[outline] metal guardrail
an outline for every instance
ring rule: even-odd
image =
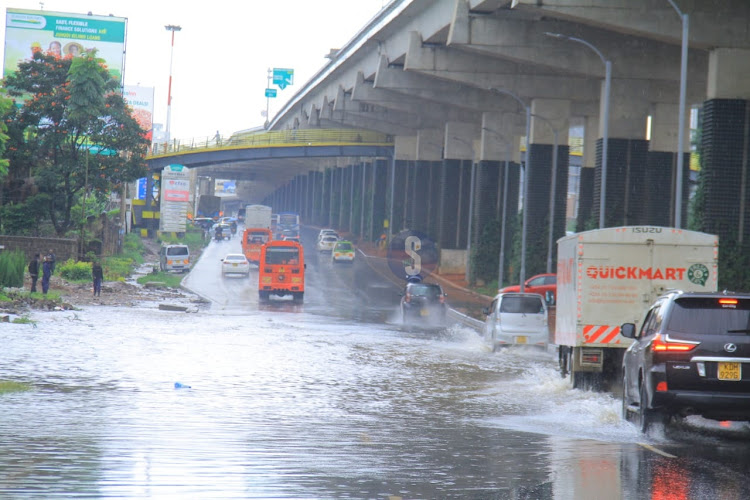
[[[366,145],[376,145],[391,146],[395,143],[393,136],[373,131],[346,129],[298,129],[294,130],[241,132],[234,134],[227,139],[218,136],[184,140],[175,139],[168,143],[154,143],[147,158],[153,158],[181,153],[207,151],[227,149],[281,147],[323,146]]]

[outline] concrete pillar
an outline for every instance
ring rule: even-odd
[[[376,241],[384,229],[384,222],[389,218],[388,209],[388,175],[390,164],[390,159],[377,159],[374,163],[372,168],[373,180],[371,192],[372,192],[372,214],[370,232],[370,241]]]
[[[676,150],[678,142],[678,104],[657,103],[653,106],[651,124],[651,133],[644,187],[644,210],[643,219],[645,224],[660,226],[671,227],[675,226],[675,197],[677,166],[677,157]],[[689,192],[690,164],[689,139],[685,143],[686,149],[683,161],[682,200],[681,221],[687,221]],[[689,138],[689,120],[686,120],[685,138]]]
[[[600,153],[598,150],[599,144],[598,138],[599,122],[599,116],[586,116],[584,119],[584,132],[582,166],[580,173],[578,200],[578,211],[576,227],[576,232],[579,232],[598,227],[598,219],[594,219],[593,211],[594,195],[594,184],[597,158]]]
[[[321,201],[320,222],[321,226],[326,227],[330,226],[330,179],[332,175],[330,168],[325,168],[322,172],[320,185],[321,191]]]
[[[644,209],[641,189],[645,181],[648,147],[646,136],[646,127],[650,104],[642,98],[645,94],[635,82],[614,80],[612,84],[610,108],[610,116],[605,214],[605,227],[645,224]],[[600,139],[597,149],[597,164],[594,182],[594,199],[592,213],[598,223],[600,211],[602,151]]]
[[[411,162],[406,160],[396,160],[394,165],[395,169],[393,176],[394,183],[393,187],[389,186],[388,192],[393,194],[393,210],[392,219],[390,222],[393,234],[396,234],[405,228],[407,223],[407,204],[409,199],[408,184],[408,174]]]
[[[459,239],[458,235],[461,224],[461,160],[443,160],[441,172],[441,203],[439,228],[437,241],[441,249],[459,249]]]
[[[441,201],[443,193],[442,188],[442,160],[430,162],[429,171],[428,205],[427,208],[427,221],[426,232],[433,241],[438,241],[439,235]]]
[[[405,227],[409,229],[419,231],[429,235],[429,230],[428,225],[430,205],[430,179],[432,162],[419,160],[421,161],[410,162],[408,183],[409,191],[409,195],[407,201],[407,214],[405,222]]]
[[[341,231],[349,231],[351,202],[350,195],[350,179],[351,165],[346,165],[348,166],[339,169],[340,172],[338,185],[339,189],[339,203],[338,226]]]
[[[527,174],[529,185],[528,193],[529,199],[524,201],[524,210],[528,210],[527,247],[526,264],[527,276],[545,272],[547,268],[547,257],[550,250],[550,206],[554,188],[554,199],[552,233],[552,270],[556,269],[556,250],[554,246],[557,239],[565,234],[565,219],[569,160],[569,148],[568,144],[570,109],[570,101],[557,99],[533,99],[532,104],[531,147],[531,162]],[[557,134],[557,170],[553,173],[555,133]]]
[[[750,50],[719,48],[709,52],[708,99],[703,105],[702,121],[702,165],[700,189],[702,193],[702,230],[719,235],[724,251],[730,250],[735,245],[746,248],[750,242],[750,183],[749,178],[750,162],[750,87],[747,83],[750,79]]]
[[[371,181],[372,176],[370,172],[372,168],[372,164],[366,160],[361,163],[360,188],[360,210],[359,233],[359,239],[364,241],[368,235],[367,230],[366,221],[372,221],[372,215],[371,206],[368,202],[370,198],[368,195],[368,187],[372,185],[370,181]]]
[[[339,229],[338,216],[340,209],[340,192],[339,188],[340,182],[341,169],[334,165],[331,167],[330,186],[329,223],[331,227],[338,230]]]

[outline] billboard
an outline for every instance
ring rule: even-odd
[[[176,164],[165,167],[162,171],[161,178],[160,225],[159,230],[163,232],[185,232],[190,195],[190,178],[189,169],[182,165]]]
[[[141,127],[147,132],[145,136],[151,142],[153,138],[153,120],[154,98],[154,87],[144,87],[125,85],[123,96],[127,103],[133,110],[133,116]]]
[[[6,12],[6,27],[3,75],[8,76],[17,70],[19,62],[30,59],[34,52],[39,51],[64,57],[69,56],[74,57],[87,50],[97,48],[97,56],[104,59],[110,72],[116,80],[122,84],[123,76],[127,19],[111,16],[101,16],[8,8]]]

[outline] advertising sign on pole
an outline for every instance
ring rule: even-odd
[[[154,98],[154,87],[143,87],[126,85],[124,88],[124,98],[129,106],[133,109],[133,115],[140,126],[146,133],[145,138],[151,141],[153,137],[153,120]]]
[[[190,194],[190,180],[189,169],[182,165],[169,165],[162,170],[161,181],[160,222],[160,231],[165,232],[185,232],[186,228]]]
[[[19,62],[30,59],[34,52],[39,51],[52,55],[75,57],[90,49],[97,49],[97,56],[105,60],[109,71],[116,80],[123,84],[123,75],[127,19],[113,16],[102,16],[7,8],[6,19],[5,52],[3,74],[6,77],[16,72]]]

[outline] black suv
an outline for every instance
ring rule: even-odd
[[[629,420],[632,416],[644,433],[653,422],[666,423],[671,416],[699,415],[707,419],[750,421],[750,294],[722,293],[693,293],[674,291],[659,297],[648,311],[638,332],[632,322],[621,325],[621,334],[635,342],[626,350],[623,361],[623,388],[622,401],[623,417]]]
[[[419,282],[417,283],[407,283],[403,291],[400,304],[403,321],[406,322],[413,319],[428,319],[444,321],[446,316],[445,294],[439,284],[431,284]]]

